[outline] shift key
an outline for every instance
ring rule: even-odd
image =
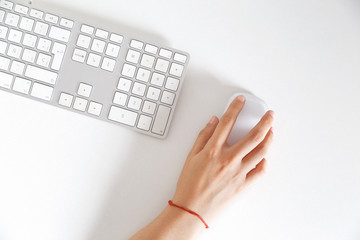
[[[36,67],[29,65],[28,66],[26,70],[25,75],[25,76],[36,80],[44,82],[50,84],[54,85],[57,79],[58,74],[53,72]]]
[[[157,112],[153,126],[152,131],[153,133],[161,135],[165,135],[164,134],[169,117],[171,110],[171,108],[161,105],[160,105]]]

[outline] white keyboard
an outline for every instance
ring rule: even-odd
[[[170,124],[183,82],[185,73],[189,60],[189,55],[185,52],[151,43],[138,37],[134,37],[120,29],[116,30],[84,21],[77,16],[76,19],[63,13],[57,13],[52,10],[28,1],[12,1],[0,0],[0,89],[9,92],[98,119],[127,127],[146,134],[160,138],[164,138],[168,133]]]

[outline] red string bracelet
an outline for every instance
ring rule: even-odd
[[[206,228],[210,228],[209,227],[202,217],[198,214],[192,211],[180,206],[175,204],[170,200],[169,199],[168,204],[171,206],[176,207],[189,213],[197,217],[202,221]]]

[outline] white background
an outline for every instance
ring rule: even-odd
[[[188,152],[199,131],[214,113],[220,117],[230,96],[237,91],[249,91],[264,99],[276,112],[275,143],[268,157],[269,167],[266,177],[246,192],[215,221],[211,222],[201,239],[287,240],[308,239],[346,240],[360,239],[360,155],[359,151],[360,119],[360,2],[356,0],[281,0],[273,1],[259,0],[155,1],[137,0],[125,1],[103,0],[47,0],[75,10],[132,28],[167,45],[189,52],[191,56],[190,66],[169,135],[166,140],[159,140],[119,127],[0,91],[0,240],[113,240],[126,239],[156,216],[166,205],[173,193],[177,179]]]

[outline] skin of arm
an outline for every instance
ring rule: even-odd
[[[246,101],[244,96],[238,96],[231,104],[220,120],[214,116],[199,134],[192,148],[189,153],[178,181],[175,194],[172,201],[176,204],[191,210],[197,213],[207,221],[211,221],[221,209],[242,192],[242,190],[257,180],[265,174],[266,164],[265,156],[273,140],[273,133],[272,126],[274,119],[274,111],[268,111],[259,122],[243,139],[231,146],[227,143],[227,139],[238,116]],[[184,211],[174,207],[167,206],[158,217],[130,238],[132,240],[182,240],[195,239],[198,234],[205,228],[201,221],[196,217]]]

